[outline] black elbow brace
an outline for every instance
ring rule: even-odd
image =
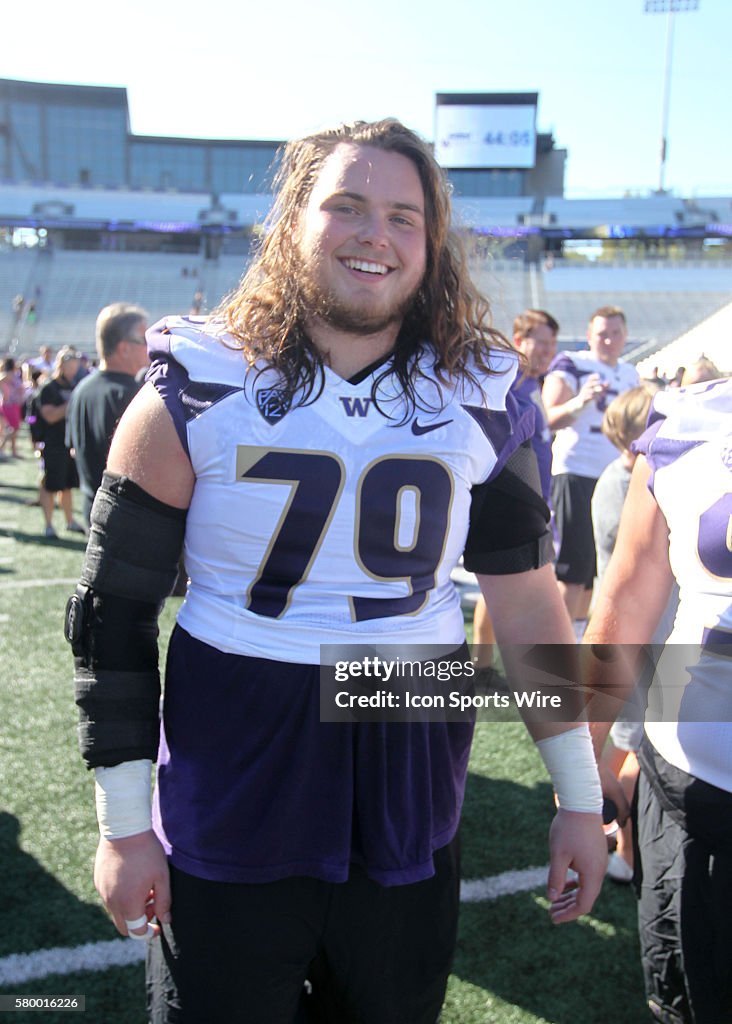
[[[65,635],[74,653],[75,700],[80,710],[79,737],[81,752],[88,767],[107,766],[142,758],[156,759],[158,745],[160,682],[158,662],[158,614],[175,581],[184,536],[186,512],[158,501],[129,479],[106,473],[92,508],[90,537],[80,581],[66,608]]]

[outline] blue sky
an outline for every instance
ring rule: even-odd
[[[422,0],[421,4],[384,0],[355,5],[338,0],[274,0],[236,5],[229,0],[131,0],[114,8],[94,0],[37,0],[32,4],[15,3],[4,13],[2,77],[46,81],[127,86],[134,133],[230,138],[287,138],[344,120],[397,116],[431,140],[436,92],[538,91],[538,130],[554,132],[556,144],[568,150],[566,192],[574,197],[649,191],[657,187],[666,42],[666,14],[644,15],[644,0]],[[681,195],[732,195],[732,0],[699,0],[698,11],[676,14],[666,187]]]

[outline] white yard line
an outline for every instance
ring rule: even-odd
[[[498,875],[475,880],[462,880],[461,885],[461,902],[469,903],[493,900],[505,896],[532,890],[546,885],[549,870],[548,866],[515,871],[508,871]]]
[[[143,961],[145,954],[145,944],[129,939],[120,939],[86,944],[75,947],[46,949],[24,954],[13,954],[0,959],[0,987],[18,985],[52,975],[63,975],[83,971],[102,971],[112,967],[125,966]],[[548,870],[547,866],[519,871],[509,871],[495,876],[474,880],[462,881],[461,886],[461,901],[467,903],[496,900],[501,897],[527,891],[545,886]]]
[[[64,975],[81,971],[101,971],[111,967],[124,966],[142,961],[145,955],[145,944],[131,939],[121,939],[85,944],[77,947],[40,950],[26,954],[14,954],[0,959],[0,986],[18,985],[50,975]]]

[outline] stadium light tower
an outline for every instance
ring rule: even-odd
[[[648,14],[667,14],[666,50],[664,80],[661,141],[658,192],[662,194],[665,190],[665,175],[668,146],[668,128],[673,47],[674,23],[674,17],[676,13],[699,10],[699,0],[645,0],[644,12]]]

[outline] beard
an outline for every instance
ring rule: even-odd
[[[394,326],[399,327],[416,307],[421,283],[405,295],[395,297],[388,303],[375,304],[367,299],[360,301],[343,299],[332,291],[323,287],[314,269],[305,265],[301,261],[299,269],[303,322],[316,318],[330,327],[348,334],[363,336],[375,334]]]

